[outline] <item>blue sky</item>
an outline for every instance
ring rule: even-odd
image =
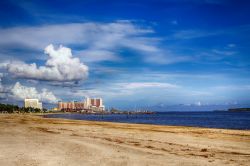
[[[103,97],[107,106],[126,107],[155,105],[160,103],[169,104],[225,104],[232,103],[249,104],[250,94],[250,35],[250,3],[246,0],[237,1],[225,0],[149,0],[139,1],[133,0],[120,1],[116,0],[112,1],[96,0],[74,1],[63,0],[57,1],[24,1],[3,1],[0,4],[0,102],[14,103],[22,101],[26,97],[37,97],[45,103],[55,104],[57,100],[82,100],[86,97]]]

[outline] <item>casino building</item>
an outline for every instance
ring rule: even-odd
[[[105,109],[105,105],[104,107],[102,98],[86,98],[84,101],[80,102],[75,101],[69,102],[65,102],[59,101],[58,104],[58,110],[63,111],[75,112],[76,111],[98,111],[104,111]]]

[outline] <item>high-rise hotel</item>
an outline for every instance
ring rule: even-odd
[[[25,108],[31,107],[32,108],[37,108],[42,110],[42,103],[38,101],[40,100],[36,99],[26,99],[25,98],[24,103]]]
[[[100,111],[104,111],[105,109],[105,105],[104,107],[102,98],[85,98],[87,99],[82,102],[78,102],[74,101],[70,102],[65,102],[59,101],[58,104],[58,110],[71,111],[76,111],[87,110]]]

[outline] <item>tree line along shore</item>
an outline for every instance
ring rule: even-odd
[[[8,104],[1,104],[0,102],[0,113],[39,113],[48,112],[48,110],[46,109],[42,109],[42,110],[37,108],[27,107],[20,107],[16,105]]]

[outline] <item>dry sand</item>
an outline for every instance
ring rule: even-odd
[[[100,122],[54,119],[47,119],[32,115],[0,115],[0,166],[23,165],[30,165],[34,166],[39,165],[50,166],[63,165],[71,166],[78,165],[105,165],[109,166],[116,165],[180,165],[184,166],[189,165],[249,165],[250,161],[250,131],[199,128],[149,125],[125,124],[118,123]]]

